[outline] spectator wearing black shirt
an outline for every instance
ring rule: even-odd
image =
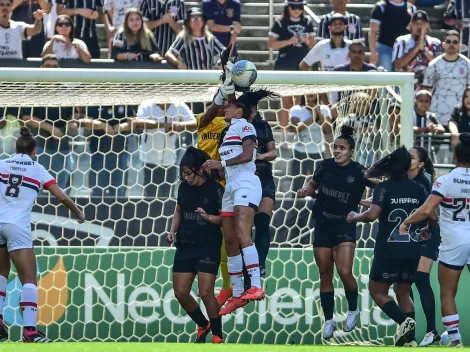
[[[313,24],[311,20],[304,15],[304,6],[305,2],[301,0],[288,0],[285,4],[282,14],[275,21],[269,33],[268,42],[268,48],[279,51],[278,55],[274,63],[274,70],[291,71],[298,71],[300,62],[307,54],[314,43],[314,33]],[[287,97],[282,97],[282,108],[279,112],[278,120],[281,126],[287,126],[289,122],[289,110],[293,105],[293,97],[289,96]]]
[[[68,15],[61,15],[56,19],[54,34],[49,41],[45,44],[41,54],[41,58],[49,54],[53,54],[61,59],[77,59],[84,63],[89,63],[91,59],[91,56],[85,43],[81,40],[74,37],[74,26],[73,21]]]
[[[374,259],[370,270],[369,291],[376,304],[393,320],[400,326],[395,346],[416,346],[415,335],[414,305],[410,297],[411,288],[416,272],[420,258],[420,232],[418,226],[410,228],[406,234],[401,233],[398,229],[401,222],[420,207],[425,202],[428,195],[424,187],[420,184],[408,178],[408,171],[411,165],[411,156],[405,147],[401,147],[383,158],[369,169],[366,176],[375,178],[386,176],[388,180],[378,184],[375,188],[371,207],[366,212],[359,214],[351,212],[346,219],[352,224],[356,222],[372,222],[379,219],[379,225],[374,252]],[[389,295],[389,289],[394,283],[398,304]],[[437,222],[437,217],[434,213],[432,221]]]
[[[365,72],[373,70],[376,70],[376,66],[365,62],[365,46],[363,41],[359,40],[353,40],[349,45],[349,52],[348,54],[350,61],[349,63],[337,66],[333,68],[333,71],[344,71]]]
[[[343,15],[347,20],[347,25],[344,32],[344,36],[350,40],[358,39],[359,40],[364,41],[365,39],[362,33],[362,30],[360,17],[352,13],[346,12],[346,7],[350,0],[329,0],[333,7],[333,11],[320,17],[320,22],[317,27],[316,40],[318,41],[331,38],[331,34],[329,26],[332,17],[335,13],[339,13]]]
[[[222,243],[222,234],[220,226],[222,222],[221,209],[224,190],[222,186],[216,182],[213,174],[202,170],[202,166],[205,161],[210,160],[209,154],[190,146],[183,157],[180,164],[180,176],[181,182],[178,192],[176,209],[167,239],[170,244],[174,243],[176,247],[173,265],[173,286],[176,298],[181,305],[198,327],[196,342],[204,343],[209,332],[212,331],[212,343],[223,343],[221,316],[219,314],[219,306],[214,294],[215,284],[221,257],[220,250]],[[198,294],[201,298],[206,308],[209,320],[205,317],[196,301],[191,295],[191,287],[196,276],[198,277]]]
[[[145,25],[142,14],[138,9],[132,8],[127,10],[123,26],[116,35],[112,43],[112,56],[115,60],[122,61],[136,60],[141,61],[149,61],[159,62],[163,59],[152,32]]]
[[[416,93],[415,97],[414,120],[414,125],[413,129],[415,134],[431,133],[432,134],[441,134],[445,132],[445,128],[437,121],[435,114],[429,111],[429,108],[431,104],[432,96],[430,92],[425,90],[421,90]],[[419,145],[423,139],[420,138],[415,138],[415,144]]]
[[[236,40],[242,30],[241,19],[241,6],[239,0],[204,0],[202,4],[202,10],[207,19],[207,25],[210,30],[222,44],[226,47],[230,44],[232,44],[233,55],[237,54]]]
[[[51,10],[51,6],[47,0],[13,0],[12,7],[11,20],[24,22],[28,24],[34,24],[35,20],[33,13],[37,10],[43,10],[46,14]],[[29,57],[40,57],[45,41],[44,27],[40,32],[32,37],[28,40],[23,41],[23,58],[25,59]]]
[[[429,63],[431,61],[442,53],[442,45],[440,40],[426,34],[429,29],[429,22],[427,12],[419,10],[413,14],[410,25],[411,33],[398,37],[394,43],[392,60],[395,68],[398,71],[415,72],[415,88],[419,87],[422,83],[424,78],[424,74]]]
[[[333,333],[335,328],[333,319],[334,301],[333,271],[335,266],[343,283],[348,304],[349,311],[343,328],[344,332],[351,331],[355,328],[359,318],[357,282],[352,273],[356,238],[356,226],[346,222],[346,217],[350,211],[356,211],[366,186],[374,186],[365,176],[365,167],[352,160],[355,147],[355,142],[352,136],[354,129],[344,124],[341,129],[341,135],[336,138],[333,145],[333,158],[327,159],[321,162],[310,181],[301,189],[297,191],[297,196],[301,198],[312,195],[317,191],[317,196],[312,211],[315,220],[314,241],[314,248],[315,260],[318,266],[320,274],[320,299],[325,319],[323,338],[327,340],[333,337]]]
[[[185,15],[185,5],[183,0],[143,0],[140,8],[144,18],[147,22],[147,27],[153,31],[155,39],[162,53],[166,53],[174,41],[176,37],[181,31],[183,27],[183,22]]]
[[[75,30],[74,37],[83,41],[86,45],[92,57],[96,59],[101,57],[96,25],[96,21],[102,12],[103,4],[103,0],[56,0],[57,4],[57,14],[60,15],[64,14],[74,18],[74,26]]]
[[[393,51],[393,46],[396,38],[407,33],[407,28],[410,22],[412,15],[416,10],[415,6],[409,3],[405,0],[382,0],[376,4],[371,13],[369,36],[370,58],[370,63],[383,67],[388,71],[393,71],[392,57]]]
[[[451,135],[451,139],[452,145],[456,145],[458,142],[458,137],[460,133],[470,132],[470,85],[464,92],[462,99],[462,103],[455,106],[451,114],[451,118],[448,125]]]
[[[206,24],[206,19],[200,8],[192,8],[187,11],[183,30],[178,36],[165,55],[168,62],[180,69],[201,70],[210,70],[217,67],[217,62],[221,54],[226,49],[213,34],[209,30]]]

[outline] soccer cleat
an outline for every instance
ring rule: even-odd
[[[355,329],[356,326],[359,319],[360,313],[359,309],[354,310],[356,311],[348,311],[347,317],[343,325],[343,331],[346,332],[350,332]]]
[[[405,344],[408,344],[415,340],[414,339],[416,326],[416,322],[413,318],[408,317],[400,326],[398,330],[397,337],[395,344],[395,346],[405,346]]]
[[[245,301],[240,298],[242,297],[232,297],[230,298],[229,298],[226,304],[223,309],[219,313],[221,316],[226,315],[231,313],[237,309],[243,307],[248,304],[248,301]]]
[[[0,320],[0,342],[2,342],[8,340],[8,328],[3,322],[3,320]]]
[[[332,338],[336,329],[333,318],[329,320],[326,320],[323,329],[323,338],[324,340],[328,340]]]
[[[224,341],[221,337],[214,335],[212,337],[212,343],[215,344],[223,344],[224,342]]]
[[[218,298],[216,298],[220,308],[224,306],[224,305],[231,296],[232,298],[232,293],[233,291],[231,287],[227,289],[221,289],[217,297]]]
[[[438,332],[434,330],[435,331],[427,332],[422,341],[419,345],[421,347],[423,347],[431,345],[435,343],[439,343],[441,339],[441,338]]]
[[[403,347],[418,347],[418,346],[417,342],[413,339],[412,341],[405,343]]]
[[[47,338],[43,333],[35,329],[36,330],[30,330],[24,329],[23,334],[23,342],[28,343],[48,343],[53,342]]]
[[[207,335],[209,334],[210,330],[210,323],[209,321],[207,325],[205,328],[201,327],[198,327],[197,330],[197,337],[195,343],[205,343],[206,341]]]
[[[258,300],[262,300],[265,298],[265,294],[263,289],[261,288],[252,287],[246,291],[241,297],[242,300],[249,301]]]
[[[459,338],[459,340],[451,340],[447,346],[450,347],[457,347],[461,348],[464,347],[462,342]]]

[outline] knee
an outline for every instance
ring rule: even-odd
[[[174,288],[174,292],[175,298],[179,301],[183,301],[189,297],[191,292],[177,288]]]
[[[199,296],[204,302],[212,297],[216,297],[214,295],[214,292],[212,288],[199,288]]]
[[[348,266],[344,266],[346,267],[337,267],[337,270],[339,275],[342,280],[347,279],[353,278],[354,279],[352,272],[352,268]]]
[[[319,268],[319,272],[320,278],[322,281],[327,280],[333,280],[333,269],[332,267],[328,265],[329,266],[320,266]]]

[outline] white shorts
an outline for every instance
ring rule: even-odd
[[[445,265],[456,270],[464,268],[465,265],[470,264],[470,244],[464,244],[457,247],[451,249],[447,249],[439,248],[439,261]]]
[[[244,206],[253,208],[257,211],[259,205],[262,197],[262,190],[261,183],[257,175],[250,174],[246,175],[240,174],[235,177],[227,181],[222,201],[222,216],[233,216],[234,212],[234,206]]]
[[[6,247],[9,252],[14,250],[25,249],[33,248],[33,242],[31,233],[31,229],[29,224],[23,227],[14,224],[4,223],[0,223],[0,247]]]

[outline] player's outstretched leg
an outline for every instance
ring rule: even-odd
[[[323,339],[328,340],[332,338],[335,330],[334,319],[333,321],[334,301],[333,272],[334,268],[334,263],[332,257],[332,249],[324,247],[315,247],[314,249],[315,261],[318,267],[320,276],[320,300],[323,311],[325,321],[323,329]]]
[[[20,303],[20,307],[22,311],[24,328],[23,331],[23,342],[30,343],[45,343],[52,342],[41,332],[36,329],[37,317],[37,312],[38,292],[36,278],[37,271],[35,254],[32,248],[24,248],[26,249],[10,250],[9,255],[17,270],[19,278],[22,284],[22,291]]]
[[[0,342],[6,341],[8,338],[8,329],[5,325],[3,321],[3,313],[6,300],[7,285],[8,283],[7,279],[10,269],[10,260],[8,254],[7,247],[0,247]]]
[[[333,258],[339,275],[343,284],[348,305],[348,314],[343,326],[343,331],[348,332],[354,330],[359,320],[360,314],[358,307],[358,295],[357,282],[353,275],[353,267],[355,247],[355,242],[344,242],[333,248]]]
[[[228,263],[227,254],[225,246],[225,241],[223,239],[221,249],[221,257],[220,270],[222,278],[222,287],[217,297],[220,309],[232,295],[232,289],[230,280],[230,276],[228,270]]]
[[[210,322],[209,326],[213,336],[212,341],[217,344],[223,343],[222,324],[221,316],[219,315],[219,311],[220,307],[214,294],[215,282],[216,278],[216,274],[207,272],[198,271],[198,284],[200,296],[206,308],[207,313],[209,317]],[[202,264],[198,265],[201,267],[201,270],[209,271],[211,270],[207,264],[200,263]],[[207,267],[203,270],[202,266]]]

